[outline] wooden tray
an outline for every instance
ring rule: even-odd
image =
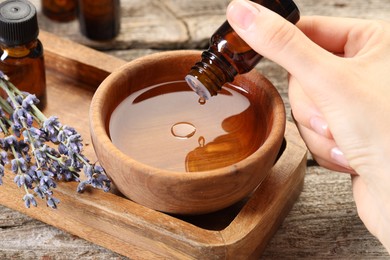
[[[21,199],[24,192],[13,183],[13,174],[7,170],[4,183],[0,188],[0,203],[6,206],[116,252],[134,259],[151,259],[156,257],[172,259],[220,259],[229,259],[256,258],[260,256],[267,243],[288,213],[302,189],[306,165],[306,148],[293,124],[288,122],[286,130],[284,150],[269,176],[263,182],[259,188],[247,199],[228,208],[215,213],[198,216],[173,216],[149,209],[135,203],[114,192],[110,193],[92,190],[79,195],[76,191],[77,183],[59,183],[54,195],[61,201],[57,210],[53,210],[45,206],[45,202],[38,199],[39,207],[26,209]],[[60,118],[61,123],[73,126],[83,135],[85,145],[85,153],[92,161],[96,159],[89,135],[88,112],[91,99],[97,86],[111,71],[126,63],[124,61],[69,41],[57,37],[45,32],[40,32],[40,38],[44,45],[47,71],[48,105],[44,112],[47,116],[56,115]]]

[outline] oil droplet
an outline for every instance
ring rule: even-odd
[[[201,135],[198,139],[199,148],[200,147],[204,147],[205,145],[205,138],[202,136]]]
[[[177,122],[179,123],[175,123],[171,128],[171,131],[172,135],[178,138],[183,139],[187,139],[191,137],[195,134],[196,130],[195,126],[190,123],[186,122]]]
[[[206,99],[202,97],[200,97],[198,101],[199,104],[202,105],[206,104]]]

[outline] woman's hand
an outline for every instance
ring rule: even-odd
[[[390,252],[390,158],[390,23],[355,19],[323,17],[302,17],[297,27],[264,7],[245,0],[235,0],[230,3],[227,13],[228,21],[237,33],[257,52],[281,65],[290,73],[289,84],[289,96],[293,114],[302,137],[319,164],[332,170],[352,173],[353,191],[359,215],[367,227],[386,247]]]

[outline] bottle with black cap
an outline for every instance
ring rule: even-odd
[[[110,40],[114,38],[119,34],[120,28],[120,0],[78,0],[78,18],[80,26],[81,33],[88,38],[92,40],[103,41]]]
[[[76,18],[77,4],[77,0],[41,0],[42,11],[44,15],[53,20],[60,22],[67,22],[75,19]]]
[[[7,75],[12,83],[22,91],[26,91],[37,96],[40,101],[39,108],[43,109],[46,104],[46,82],[44,62],[43,48],[42,44],[37,37],[39,32],[36,10],[33,4],[25,0],[8,0],[0,3],[0,70]]]

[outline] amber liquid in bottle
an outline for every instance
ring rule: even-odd
[[[200,96],[207,99],[217,94],[225,83],[232,82],[237,74],[242,74],[247,72],[254,68],[257,63],[263,58],[257,53],[239,37],[237,33],[232,28],[226,20],[217,31],[212,36],[210,40],[210,45],[208,50],[203,52],[201,56],[201,61],[195,64],[186,77],[187,84]],[[297,7],[292,0],[258,0],[252,1],[262,5],[279,14],[292,23],[296,23],[299,19],[300,15]]]
[[[46,83],[44,62],[43,47],[39,40],[35,40],[25,45],[9,47],[0,45],[0,55],[1,59],[0,64],[0,70],[9,77],[9,79],[19,90],[28,92],[32,94],[35,94],[40,101],[38,107],[42,109],[46,106]],[[6,97],[5,93],[2,93],[2,97]]]
[[[108,40],[112,39],[118,35],[120,28],[120,0],[79,0],[79,17],[80,29],[83,34],[87,37],[93,40]]]
[[[42,10],[43,14],[47,16],[48,18],[61,22],[65,22],[70,21],[76,18],[77,6],[77,0],[41,0]]]

